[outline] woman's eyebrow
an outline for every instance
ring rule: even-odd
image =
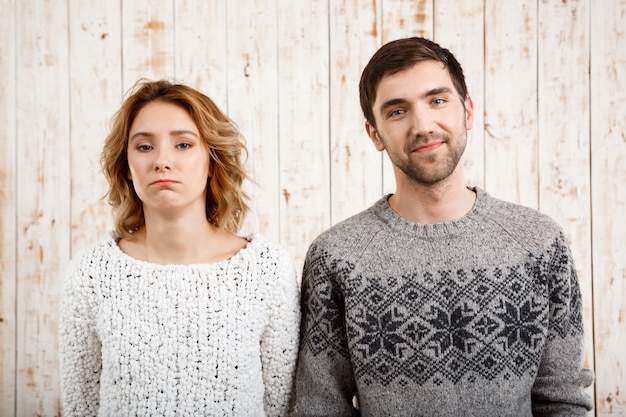
[[[129,139],[129,142],[131,142],[136,139],[140,137],[149,137],[154,136],[148,132],[140,132],[142,131],[134,133]]]
[[[198,134],[193,131],[189,130],[174,130],[170,132],[170,135],[181,135],[188,134],[192,135],[196,137],[199,137]]]
[[[174,130],[169,132],[171,136],[178,136],[187,134],[192,135],[197,138],[199,138],[199,136],[196,132],[189,130],[179,129],[181,130]],[[155,135],[149,132],[144,132],[140,131],[135,133],[129,138],[129,142],[131,142],[136,139],[142,137],[152,137]]]

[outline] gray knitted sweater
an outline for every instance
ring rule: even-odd
[[[593,383],[592,371],[582,368],[583,336],[580,291],[570,250],[560,227],[548,217],[531,209],[498,200],[477,188],[477,203],[467,215],[453,222],[425,225],[406,222],[389,207],[386,196],[368,209],[332,227],[317,238],[310,247],[305,262],[302,286],[303,317],[294,416],[481,416],[583,416],[593,405],[583,389]],[[353,396],[357,396],[360,412],[353,407]]]

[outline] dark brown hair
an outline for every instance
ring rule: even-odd
[[[359,85],[360,103],[365,118],[375,129],[376,127],[373,111],[373,105],[376,99],[377,86],[384,77],[409,68],[421,61],[432,60],[442,62],[450,74],[453,83],[463,103],[468,95],[463,71],[459,63],[450,51],[427,39],[419,37],[411,37],[392,41],[382,46],[372,57],[364,69],[362,73]]]

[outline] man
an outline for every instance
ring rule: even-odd
[[[363,72],[360,83],[360,96],[366,131],[378,151],[386,151],[392,161],[397,187],[395,194],[384,197],[368,209],[328,229],[311,244],[305,262],[302,285],[303,324],[296,385],[295,416],[515,416],[581,416],[593,407],[590,398],[582,391],[594,380],[591,371],[582,368],[583,338],[580,292],[572,257],[562,230],[553,220],[535,210],[497,200],[480,189],[466,187],[461,159],[473,121],[473,103],[467,91],[461,66],[449,51],[424,38],[408,38],[387,43],[373,56]]]

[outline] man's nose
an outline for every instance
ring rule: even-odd
[[[414,135],[427,135],[432,133],[436,130],[434,128],[435,124],[429,112],[424,109],[420,109],[413,112],[413,127],[412,127]]]

